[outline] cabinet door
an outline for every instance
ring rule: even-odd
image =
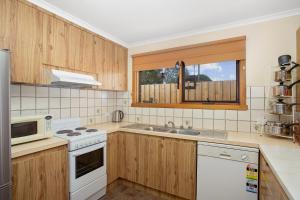
[[[12,43],[12,73],[11,71],[12,79],[11,77],[12,82],[28,83],[33,84],[35,83],[35,76],[37,75],[37,71],[41,64],[41,46],[42,34],[41,36],[42,28],[42,15],[40,11],[22,2],[18,1],[17,4],[17,8],[15,12],[16,18],[16,25],[14,33],[14,39]]]
[[[107,141],[107,184],[109,184],[118,179],[119,175],[118,174],[118,137],[119,133],[117,131],[116,133],[112,133],[108,134]]]
[[[0,49],[10,49],[9,40],[10,42],[11,38],[13,32],[10,30],[14,30],[15,31],[12,26],[16,24],[12,21],[14,21],[14,17],[13,12],[15,12],[16,1],[14,0],[0,0],[0,11],[1,15],[0,20]]]
[[[43,16],[43,64],[45,64],[62,68],[67,68],[67,41],[66,37],[67,33],[67,26],[66,22],[44,13]]]
[[[287,200],[289,199],[283,189],[274,175],[271,169],[266,161],[262,155],[260,155],[260,174],[259,182],[260,180],[259,187],[259,199],[264,200]]]
[[[68,44],[68,53],[67,57],[68,61],[68,68],[72,70],[82,70],[82,59],[81,48],[82,34],[82,30],[79,28],[70,24],[68,26],[68,32],[67,36]]]
[[[138,149],[139,135],[136,134],[126,133],[125,134],[121,133],[119,137],[119,147],[120,147],[119,151],[120,165],[119,163],[120,169],[119,167],[120,177],[133,182],[137,182],[138,176]]]
[[[96,68],[95,65],[94,46],[94,38],[92,34],[88,32],[83,31],[82,36],[82,57],[82,71],[85,72],[91,73],[95,73]]]
[[[115,62],[114,71],[115,81],[114,86],[115,84],[115,90],[118,90],[123,91],[127,90],[127,61],[128,53],[127,49],[118,45],[115,45]]]
[[[195,199],[196,193],[196,142],[191,141],[143,135],[121,132],[119,135],[118,151],[119,153],[118,157],[119,165],[119,176],[124,179],[149,187],[186,199]]]
[[[188,199],[194,199],[196,194],[195,190],[196,186],[196,144],[194,141],[190,141],[177,139],[171,139],[169,138],[164,140],[164,150],[166,154],[165,159],[166,157],[166,162],[164,167],[165,185],[164,191],[168,193]]]
[[[113,43],[107,40],[105,40],[104,45],[104,61],[102,79],[102,87],[100,88],[107,90],[113,90],[114,88],[114,75],[113,77],[114,68],[113,70],[114,64],[114,55],[115,57],[114,45]]]
[[[104,80],[104,58],[105,48],[104,39],[101,38],[97,36],[94,36],[94,43],[95,61],[96,72],[98,79],[98,81],[103,84],[100,86],[99,87],[100,89],[103,88]]]
[[[51,199],[62,200],[68,199],[68,193],[69,189],[68,184],[68,174],[67,149],[66,145],[61,147],[58,147],[44,151],[16,158],[12,160],[12,185],[13,199],[16,200],[33,200],[31,199],[47,200]]]

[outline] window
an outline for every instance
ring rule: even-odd
[[[181,101],[177,101],[177,93],[179,76],[178,75],[178,69],[174,68],[161,68],[163,69],[139,71],[139,102],[144,103],[158,103],[163,104],[178,103]],[[175,93],[171,94],[172,90]]]
[[[214,102],[223,103],[239,103],[239,89],[238,85],[239,79],[239,61],[233,60],[235,61],[225,61],[216,63],[198,64],[190,65],[184,67],[183,84],[184,82],[183,91],[183,102],[197,102],[216,103]]]
[[[243,110],[247,109],[246,101],[245,64],[245,37],[239,37],[201,44],[194,45],[146,53],[133,56],[133,85],[132,90],[133,98],[132,106],[141,107],[159,107],[182,108],[196,108],[219,109],[238,109]]]

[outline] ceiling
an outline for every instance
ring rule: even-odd
[[[258,19],[280,13],[293,10],[299,11],[300,5],[300,0],[204,0],[112,0],[44,0],[48,3],[65,11],[69,14],[108,34],[129,45],[141,44],[141,43],[183,35],[188,33],[199,32],[203,30],[207,30],[212,27],[224,26],[224,25],[251,19]]]

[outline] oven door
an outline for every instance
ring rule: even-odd
[[[102,143],[83,148],[69,153],[70,173],[70,191],[71,193],[83,187],[106,174],[106,142]]]

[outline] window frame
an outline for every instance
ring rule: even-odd
[[[187,103],[196,103],[209,104],[213,104],[220,103],[220,104],[224,103],[224,104],[228,103],[232,103],[232,104],[236,103],[240,103],[240,95],[239,97],[240,89],[240,83],[239,85],[240,79],[240,72],[239,74],[240,66],[240,60],[235,60],[236,66],[236,101],[215,101],[217,100],[212,101],[194,100],[185,100],[185,92],[186,88],[185,83],[185,70],[186,66],[183,67],[182,74],[183,72],[182,79],[182,92],[181,99],[182,97],[182,102]],[[194,80],[195,85],[196,84],[196,80]],[[204,63],[207,64],[209,63]],[[201,68],[201,63],[200,66]]]
[[[165,108],[179,108],[202,109],[215,109],[238,110],[247,110],[248,108],[246,101],[246,65],[245,44],[246,37],[244,36],[239,37],[227,39],[211,42],[175,48],[140,54],[133,55],[132,86],[132,100],[131,107],[142,107]],[[239,102],[198,102],[200,101],[192,102],[183,102],[183,88],[184,84],[183,77],[183,66],[180,66],[179,71],[179,87],[180,103],[146,103],[138,102],[139,88],[138,84],[139,82],[139,72],[144,70],[159,69],[158,65],[162,66],[163,61],[159,64],[154,63],[147,69],[145,63],[141,68],[140,61],[141,60],[137,61],[137,58],[145,57],[147,59],[153,55],[159,58],[160,54],[168,53],[168,55],[174,51],[182,50],[200,47],[205,47],[214,45],[218,45],[237,41],[243,41],[243,52],[232,52],[236,55],[242,55],[241,59],[229,59],[232,60],[239,60],[239,67],[238,71],[237,76],[239,76],[238,82],[239,88],[239,92],[238,96]],[[221,55],[220,57],[225,60],[216,60],[211,62],[217,62],[226,61],[227,55],[223,56]],[[174,68],[177,61],[183,61],[185,60],[179,57],[174,62]],[[218,57],[218,55],[211,56],[214,58]],[[170,66],[168,63],[164,66]],[[198,64],[204,64],[203,62]]]

